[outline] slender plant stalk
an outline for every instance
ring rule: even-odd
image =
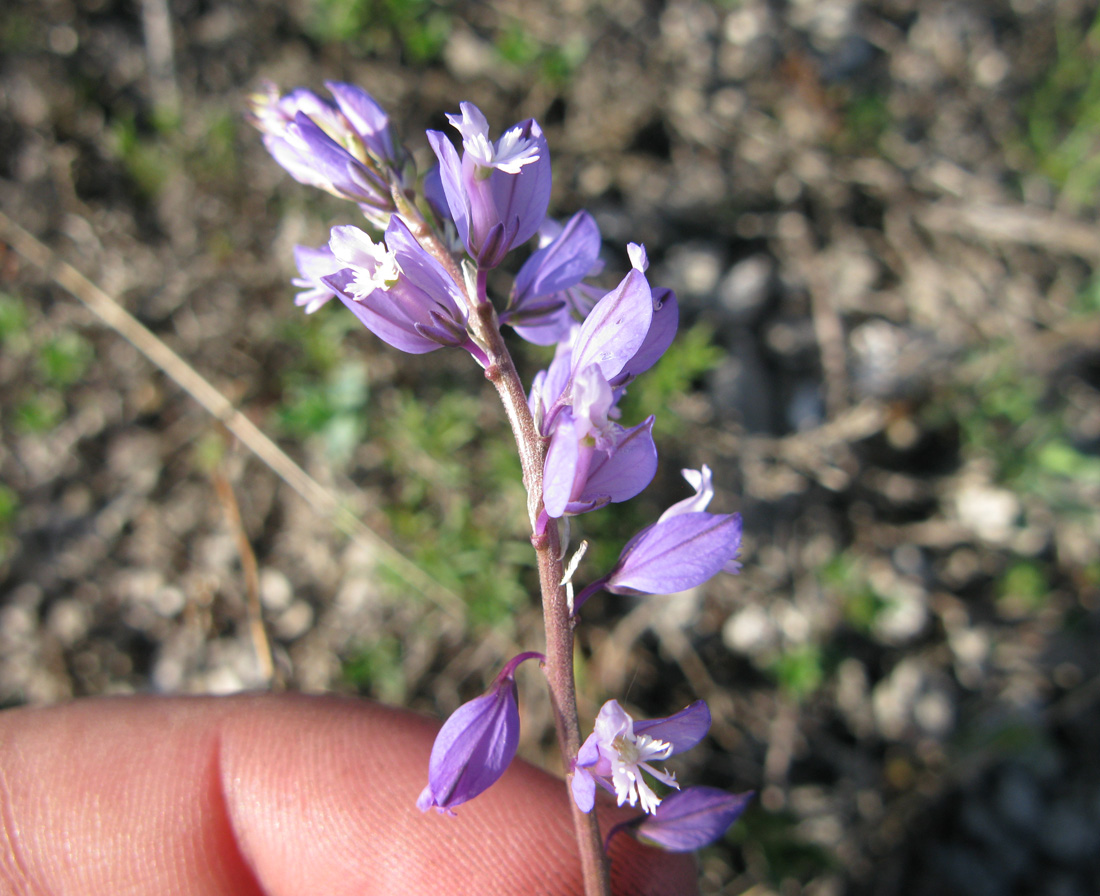
[[[393,191],[396,204],[421,244],[444,266],[467,295],[472,333],[489,361],[484,373],[497,390],[517,444],[533,532],[531,541],[536,551],[541,590],[546,643],[545,673],[551,697],[559,746],[567,771],[570,760],[578,754],[581,743],[574,674],[574,643],[573,620],[562,581],[564,573],[561,545],[556,523],[539,532],[536,523],[543,506],[543,467],[547,445],[532,416],[524,388],[502,335],[495,308],[486,296],[486,271],[478,270],[475,280],[476,295],[469,295],[469,288],[456,260],[416,208],[396,187]],[[583,813],[570,796],[569,800],[580,857],[586,896],[611,896],[610,879],[596,812]]]
[[[555,522],[531,536],[538,562],[546,640],[545,672],[552,700],[559,747],[568,771],[568,763],[578,752],[581,744],[573,661],[574,637],[572,617],[562,582],[564,572],[560,540]],[[490,303],[483,303],[477,307],[475,334],[486,342],[491,363],[485,374],[497,389],[516,438],[534,520],[542,508],[542,472],[546,446],[534,423],[521,382],[496,321],[496,311]],[[575,832],[582,865],[586,896],[610,896],[610,880],[596,813],[583,813],[570,796]]]

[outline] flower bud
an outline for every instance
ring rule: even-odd
[[[459,707],[443,725],[434,743],[429,763],[429,782],[418,798],[417,805],[422,811],[434,808],[452,815],[453,808],[481,794],[501,777],[514,757],[519,741],[520,725],[514,672],[520,663],[529,658],[545,659],[541,653],[529,652],[514,657],[503,669],[487,692]]]

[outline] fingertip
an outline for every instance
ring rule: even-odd
[[[133,699],[91,700],[49,710],[6,712],[0,720],[0,786],[7,780],[6,807],[24,853],[27,879],[53,892],[129,892],[139,880],[160,892],[278,896],[323,891],[327,896],[384,894],[470,896],[485,894],[577,894],[582,891],[569,792],[563,781],[517,759],[495,786],[448,817],[417,811],[416,799],[424,784],[438,721],[360,700],[283,695],[206,699]],[[611,872],[615,896],[696,893],[693,860],[644,846],[620,833],[611,842]],[[605,832],[632,813],[602,801],[597,807]],[[0,848],[0,892],[6,875]]]
[[[222,760],[229,810],[241,848],[271,896],[303,892],[303,887],[322,884],[328,894],[418,893],[479,894],[578,893],[582,890],[569,795],[564,781],[518,759],[495,785],[475,799],[458,807],[453,816],[417,811],[415,803],[427,778],[428,758],[439,722],[365,701],[334,698],[282,697],[277,705],[266,700],[229,720],[223,729]],[[696,893],[694,859],[645,846],[627,834],[618,834],[610,842],[614,896],[676,896]],[[598,808],[604,832],[633,813],[601,801]],[[293,792],[279,786],[282,781],[295,781]]]

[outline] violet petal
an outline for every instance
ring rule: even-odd
[[[616,444],[610,454],[597,453],[587,473],[587,479],[577,500],[584,501],[605,494],[610,502],[619,503],[634,497],[646,488],[652,480],[657,468],[657,453],[652,434],[655,417],[651,416],[638,425],[622,431]]]
[[[600,233],[595,221],[589,213],[581,210],[569,220],[555,239],[532,254],[517,273],[514,284],[515,308],[519,310],[536,297],[548,296],[577,284],[588,274],[598,259],[600,244]]]
[[[678,302],[674,292],[665,288],[659,288],[652,291],[654,309],[650,326],[642,345],[614,380],[614,385],[621,385],[635,378],[656,364],[674,340],[678,327]]]
[[[595,306],[582,326],[572,352],[572,369],[577,372],[592,364],[597,365],[605,379],[611,380],[618,374],[643,344],[652,320],[653,312],[651,291],[644,275],[635,268],[627,274],[616,288],[604,296]]]
[[[635,593],[658,594],[679,592],[703,583],[718,572],[735,557],[740,546],[742,526],[740,514],[725,515],[697,512],[682,514],[656,523],[644,530],[628,543],[608,581],[607,590],[617,593]]]
[[[684,789],[666,796],[654,814],[644,818],[634,831],[641,840],[675,852],[690,852],[717,841],[743,812],[752,798],[754,793],[730,794],[715,788],[701,786]]]
[[[669,743],[673,746],[671,756],[692,748],[700,742],[708,731],[711,723],[711,714],[705,701],[699,700],[679,712],[667,718],[648,720],[635,720],[634,725],[634,735],[646,734],[655,739]]]

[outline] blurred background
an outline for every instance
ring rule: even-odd
[[[1095,4],[1070,0],[667,0],[444,2],[429,0],[6,0],[0,12],[0,705],[41,704],[98,693],[225,693],[268,686],[362,694],[443,717],[482,689],[509,655],[543,643],[518,465],[496,397],[463,353],[405,356],[374,339],[336,302],[308,318],[292,305],[293,244],[322,244],[332,224],[357,222],[354,207],[296,184],[269,159],[242,114],[261,79],[319,90],[327,78],[359,83],[387,108],[423,168],[430,162],[422,132],[471,99],[499,130],[530,115],[545,127],[555,168],[554,214],[590,209],[603,230],[609,284],[626,270],[625,242],[646,243],[652,282],[678,291],[682,334],[663,362],[630,388],[624,421],[657,413],[658,479],[638,500],[576,521],[593,545],[576,578],[582,584],[606,570],[627,537],[688,491],[678,470],[709,463],[719,488],[712,510],[745,515],[744,573],[674,597],[593,599],[579,631],[582,724],[612,695],[642,716],[665,715],[702,696],[715,712],[711,737],[673,765],[683,781],[759,792],[752,810],[700,863],[705,893],[1088,896],[1100,891],[1100,280],[1100,22]],[[73,294],[108,308],[116,301],[244,413],[214,417]],[[537,675],[523,673],[524,757],[556,769],[550,709]],[[242,432],[242,418],[270,436],[306,473],[274,472]],[[271,639],[272,677],[250,607],[258,602]],[[548,355],[514,341],[527,379]]]

